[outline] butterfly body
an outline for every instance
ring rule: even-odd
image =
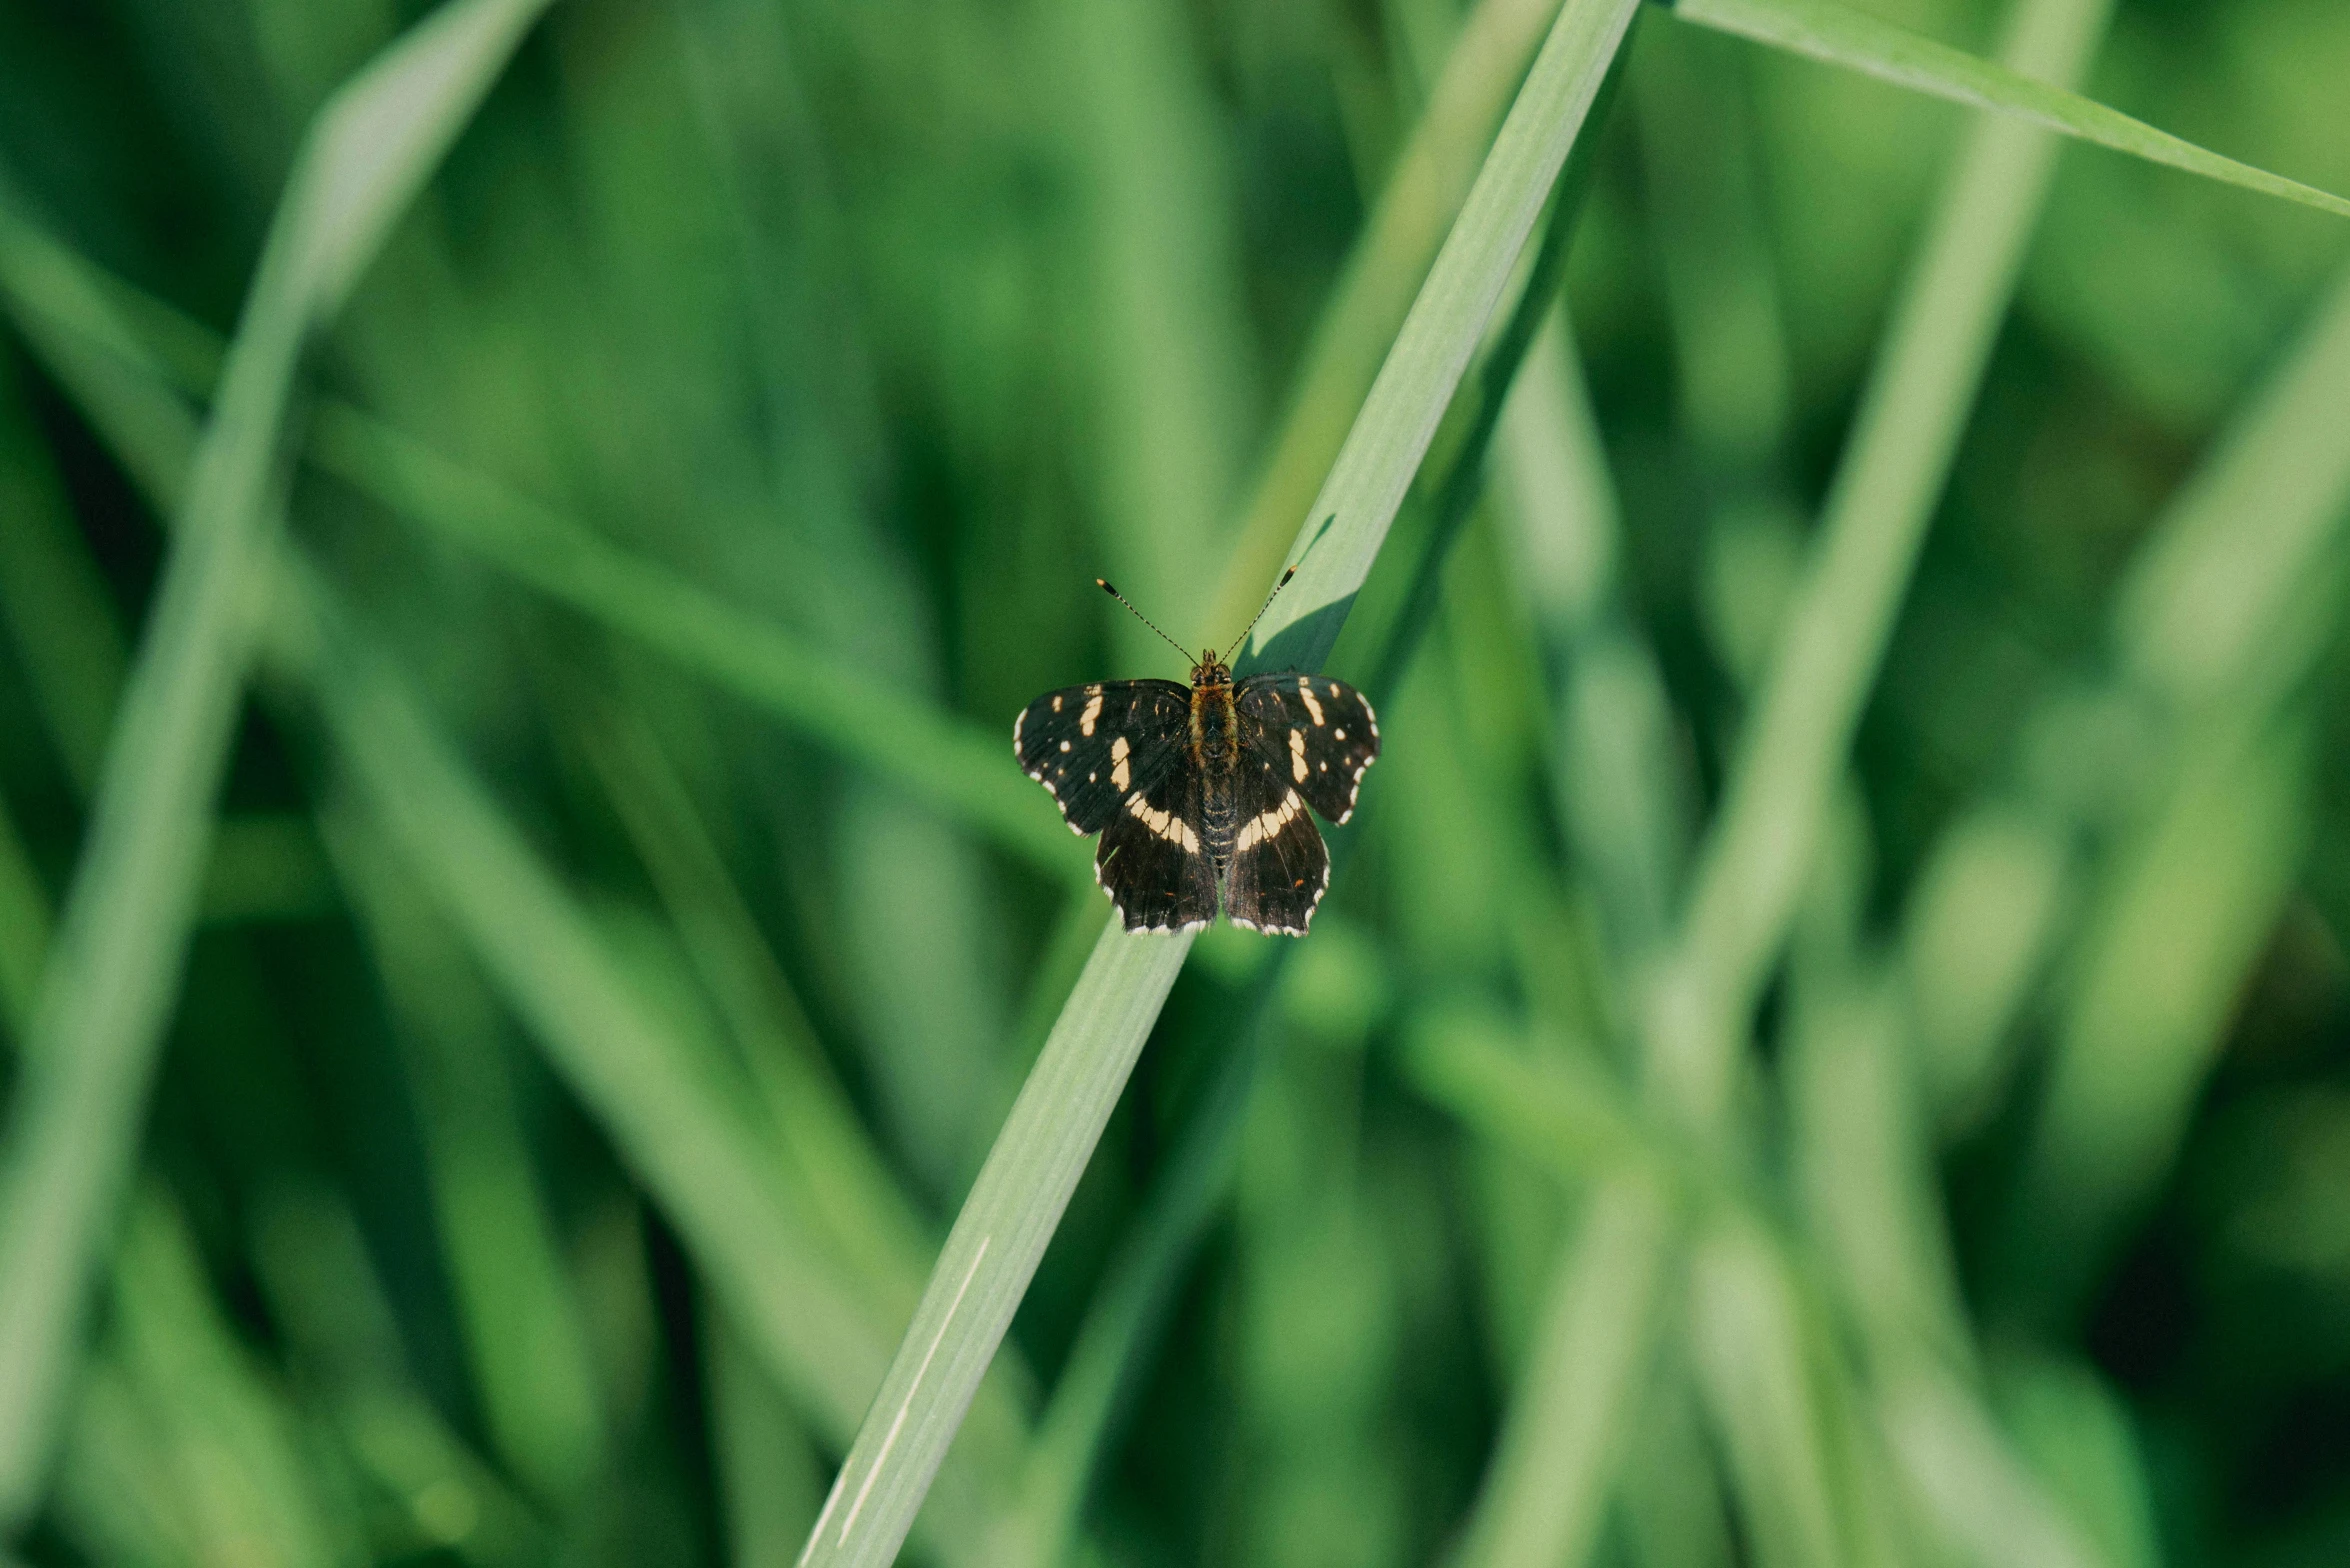
[[[1235,773],[1239,759],[1239,720],[1229,668],[1210,660],[1194,668],[1191,690],[1190,745],[1193,764],[1199,771],[1201,782],[1201,840],[1219,882],[1225,877],[1238,827]]]
[[[1050,790],[1074,833],[1101,833],[1095,872],[1130,930],[1181,931],[1205,927],[1221,908],[1234,923],[1267,932],[1303,935],[1328,881],[1328,855],[1307,806],[1342,824],[1350,817],[1362,775],[1379,751],[1376,719],[1363,696],[1343,682],[1291,672],[1234,679],[1228,665],[1211,654],[1194,663],[1189,686],[1162,679],[1101,683],[1048,693],[1028,706],[1015,724],[1015,749],[1024,770]]]

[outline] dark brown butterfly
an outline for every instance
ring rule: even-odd
[[[1304,935],[1329,881],[1328,852],[1306,806],[1342,825],[1352,813],[1363,774],[1377,757],[1380,743],[1375,715],[1361,693],[1343,682],[1296,672],[1252,675],[1235,682],[1228,663],[1211,649],[1192,664],[1190,685],[1164,680],[1105,682],[1053,691],[1031,703],[1015,723],[1014,746],[1022,768],[1050,791],[1074,833],[1101,834],[1095,873],[1130,931],[1192,931],[1212,923],[1220,904],[1234,924],[1269,933]],[[1114,588],[1099,585],[1134,610]]]

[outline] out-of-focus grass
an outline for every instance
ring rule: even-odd
[[[810,1535],[807,1563],[891,1561],[960,1423],[972,1389],[988,1364],[1188,951],[1191,933],[1163,939],[1127,934],[1113,919],[1076,984],[955,1223],[904,1341]],[[1320,669],[1372,564],[1607,78],[1634,8],[1611,0],[1569,0],[1552,28],[1299,533],[1291,570],[1245,646],[1231,653],[1236,668]]]
[[[544,0],[461,0],[404,40],[329,103],[295,167],[223,375],[220,409],[199,452],[151,627],[128,681],[94,805],[89,848],[68,903],[31,1026],[28,1080],[11,1106],[0,1195],[0,1518],[19,1519],[34,1501],[98,1235],[116,1199],[183,957],[217,787],[260,619],[256,598],[282,511],[275,451],[299,356],[312,327],[333,315],[388,231],[475,108]]]
[[[2166,156],[2145,125],[2341,191],[2340,18],[2297,0],[2120,8],[2085,102],[2060,95],[2102,24],[2099,5],[1688,0],[1640,34],[1624,130],[1581,139],[1569,309],[1528,346],[1550,275],[1480,269],[1512,315],[1433,431],[1446,366],[1313,504],[1560,6],[1537,0],[1250,8],[570,2],[531,40],[406,222],[337,232],[380,259],[305,355],[265,474],[284,477],[294,543],[247,585],[281,615],[270,680],[218,737],[226,782],[167,912],[192,946],[145,1132],[73,1151],[136,1196],[121,1234],[90,1231],[100,1308],[56,1357],[58,1459],[3,1549],[27,1561],[783,1561],[797,1554],[982,1155],[1072,993],[1103,918],[1077,843],[1010,764],[1005,718],[1047,685],[1169,670],[1083,587],[1106,571],[1191,642],[1230,633],[1309,526],[1292,643],[1375,685],[1387,744],[1312,939],[1278,947],[1220,930],[1146,986],[1030,1214],[1068,1204],[999,1354],[907,1552],[924,1561],[2200,1564],[2339,1560],[2350,1479],[2325,1445],[2344,1356],[2340,711],[2342,236],[2333,217],[2095,149],[2065,156],[2011,110]],[[152,646],[204,428],[302,130],[421,6],[121,3],[76,24],[0,9],[0,994],[10,1115],[34,1114],[45,1034],[24,1026],[101,807],[134,641]],[[1659,984],[1695,964],[1723,981],[1694,1120],[1641,1066]],[[1469,240],[1507,253],[1517,211],[1463,218]]]

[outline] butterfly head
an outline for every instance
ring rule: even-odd
[[[1190,684],[1196,689],[1228,688],[1233,682],[1229,663],[1219,657],[1213,648],[1203,650],[1199,659],[1191,667]]]

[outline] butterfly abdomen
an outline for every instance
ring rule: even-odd
[[[1238,807],[1233,786],[1239,760],[1240,731],[1230,678],[1220,670],[1208,670],[1208,677],[1192,689],[1190,734],[1191,748],[1201,781],[1202,842],[1220,874],[1230,857],[1238,825]]]

